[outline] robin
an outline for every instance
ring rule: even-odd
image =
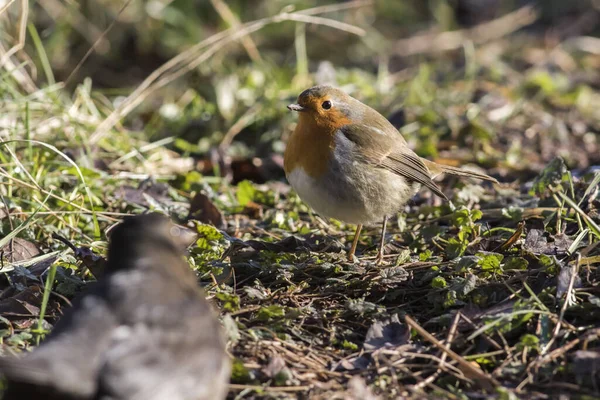
[[[227,392],[230,366],[219,324],[210,305],[197,285],[196,277],[181,255],[187,230],[171,223],[169,218],[153,213],[129,218],[114,228],[111,235],[105,275],[84,293],[62,317],[47,338],[38,348],[22,357],[3,357],[0,361],[0,371],[7,377],[8,387],[2,399],[145,400],[224,399]]]
[[[449,200],[433,180],[439,174],[444,173],[486,180],[498,183],[496,179],[484,174],[435,163],[422,158],[409,148],[407,143],[395,127],[378,112],[338,89],[328,86],[315,86],[304,91],[299,95],[297,104],[289,104],[288,109],[298,112],[299,118],[297,125],[288,142],[284,155],[284,169],[288,180],[300,197],[319,214],[345,222],[357,225],[353,242],[348,254],[349,261],[353,261],[359,236],[363,225],[383,221],[382,233],[376,261],[379,265],[383,259],[384,237],[388,217],[399,211],[423,185],[444,199]]]

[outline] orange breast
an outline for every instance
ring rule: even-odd
[[[295,130],[288,141],[284,155],[284,169],[287,176],[295,169],[299,167],[303,168],[306,173],[314,178],[318,178],[325,173],[330,159],[335,148],[334,137],[335,129],[326,129],[322,126],[318,126],[314,119],[309,115],[305,113],[299,113],[299,120]]]

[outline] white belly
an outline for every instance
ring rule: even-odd
[[[338,190],[330,185],[319,183],[305,172],[303,168],[296,168],[287,176],[288,180],[301,199],[320,215],[325,217],[334,218],[347,223],[359,224],[367,222],[370,218],[364,206],[361,201],[354,201],[342,198],[339,194]]]

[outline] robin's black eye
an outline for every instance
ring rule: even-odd
[[[332,106],[331,102],[329,101],[324,101],[322,104],[322,108],[326,110],[329,110]]]

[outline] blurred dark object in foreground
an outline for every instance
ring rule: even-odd
[[[89,289],[65,314],[39,348],[21,358],[7,357],[0,360],[0,368],[10,384],[2,399],[173,399],[221,399],[225,397],[229,375],[229,364],[219,326],[211,307],[198,287],[196,278],[181,256],[186,240],[186,230],[175,225],[159,214],[148,214],[127,219],[112,231],[106,275]]]

